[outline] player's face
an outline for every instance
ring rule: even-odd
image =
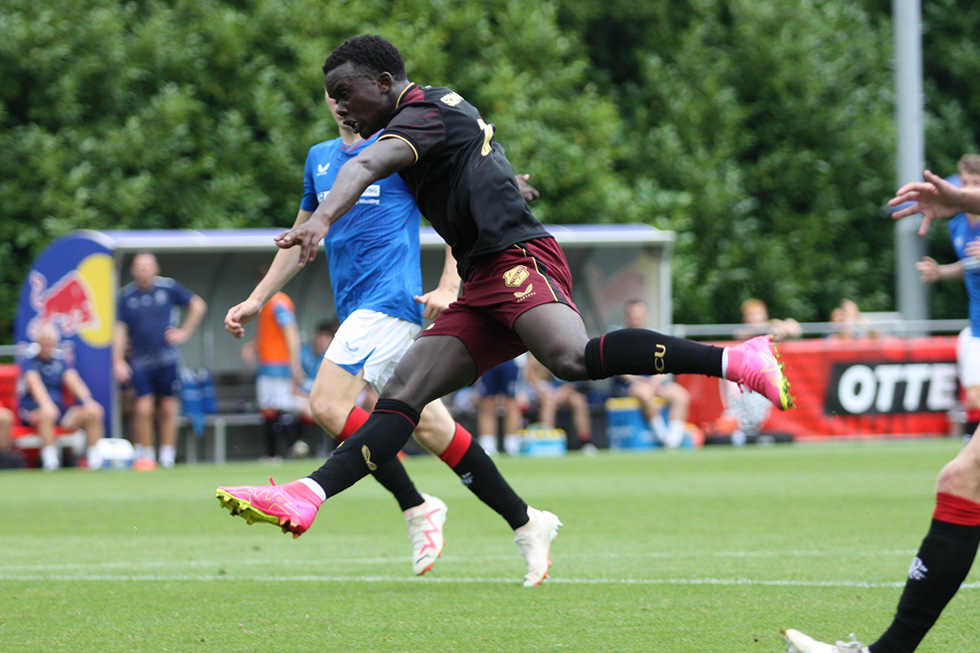
[[[386,73],[379,77],[356,69],[354,64],[348,62],[330,71],[325,78],[325,86],[328,96],[336,102],[336,114],[342,118],[343,124],[351,128],[363,138],[367,138],[385,127],[393,109],[393,104],[387,92],[390,88],[390,76]]]

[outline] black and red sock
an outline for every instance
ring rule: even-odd
[[[893,622],[879,640],[869,647],[871,653],[910,653],[915,650],[957,591],[969,572],[980,544],[980,504],[952,494],[939,492],[931,526],[910,568],[907,580]]]
[[[527,505],[508,484],[486,452],[464,427],[458,424],[453,439],[440,457],[460,478],[462,483],[482,501],[503,517],[514,530],[528,522]]]
[[[371,474],[381,485],[393,495],[402,511],[422,504],[425,500],[418,491],[403,465],[397,456],[379,466]],[[369,419],[369,413],[356,405],[350,412],[343,428],[336,438],[339,443],[345,441],[359,429]]]
[[[665,335],[648,329],[621,329],[590,340],[586,345],[585,362],[587,372],[590,379],[600,379],[622,374],[639,374],[646,375],[672,373],[691,373],[718,377],[722,377],[722,354],[724,348]]]
[[[413,432],[419,420],[419,413],[406,403],[391,399],[379,399],[374,410],[361,428],[343,442],[320,468],[309,476],[322,487],[328,498],[344,490],[368,474],[376,471],[396,456]]]

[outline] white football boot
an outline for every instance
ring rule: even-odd
[[[443,529],[447,517],[448,509],[444,502],[437,498],[423,493],[424,503],[404,511],[407,523],[408,533],[413,549],[412,559],[413,573],[420,576],[424,574],[432,568],[436,560],[441,556],[444,546],[444,538]]]
[[[546,511],[542,511],[528,507],[529,522],[515,530],[515,541],[526,562],[527,571],[523,583],[524,588],[538,586],[547,576],[551,565],[550,560],[550,549],[551,543],[557,536],[558,528],[563,525],[556,515]]]
[[[834,645],[819,642],[797,630],[791,629],[783,629],[782,633],[787,646],[787,653],[869,653],[869,649],[858,642],[853,634],[850,635],[851,641],[846,643],[839,641]]]

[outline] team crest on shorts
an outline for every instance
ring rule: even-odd
[[[519,265],[507,271],[503,275],[503,279],[506,286],[511,287],[517,287],[522,285],[529,277],[530,273],[527,267],[523,265]]]

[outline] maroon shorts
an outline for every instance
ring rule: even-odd
[[[568,264],[560,247],[553,238],[541,238],[511,246],[503,251],[480,258],[473,263],[459,299],[442,312],[420,336],[449,335],[462,340],[476,364],[479,376],[496,365],[524,353],[528,349],[513,330],[513,324],[522,313],[536,306],[558,302],[577,310],[571,299],[572,281]]]

